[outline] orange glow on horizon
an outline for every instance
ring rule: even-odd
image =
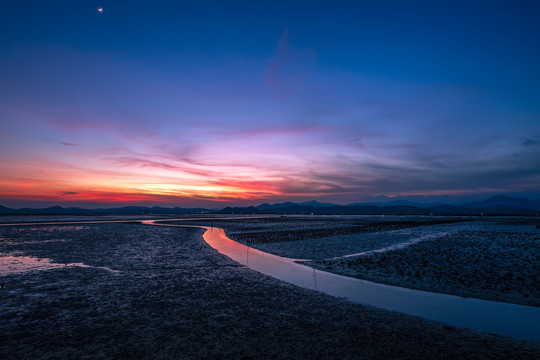
[[[255,182],[232,180],[228,186],[226,179],[203,179],[199,177],[196,180],[192,178],[184,179],[184,184],[180,178],[173,179],[159,176],[124,174],[109,175],[99,174],[78,174],[77,170],[74,175],[64,173],[56,179],[35,179],[24,177],[5,178],[0,180],[0,198],[14,200],[23,199],[31,201],[76,202],[103,202],[136,203],[146,202],[157,203],[181,203],[198,199],[216,201],[254,200],[260,198],[266,198],[284,194],[275,187],[263,181],[259,183]]]
[[[38,157],[11,163],[9,171],[4,171],[8,175],[0,179],[0,198],[13,200],[82,203],[88,202],[155,203],[181,204],[185,202],[232,202],[249,200],[266,199],[296,195],[310,197],[314,196],[319,197],[329,186],[325,184],[318,184],[312,180],[291,174],[283,170],[274,170],[272,166],[261,167],[262,163],[248,164],[230,165],[226,163],[207,164],[156,157],[155,159],[128,157],[93,157],[83,153],[80,159],[73,157],[79,153],[70,152],[66,157],[54,159]]]

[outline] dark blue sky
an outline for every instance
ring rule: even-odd
[[[40,204],[157,203],[194,205],[312,199],[349,203],[378,195],[471,198],[499,193],[540,197],[540,40],[539,3],[535,1],[406,1],[286,1],[151,1],[23,1],[4,1],[0,21],[0,152],[0,204]]]

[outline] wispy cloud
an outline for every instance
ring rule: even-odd
[[[536,146],[540,145],[540,135],[530,138],[524,139],[522,143],[523,146]]]
[[[315,70],[317,54],[315,49],[300,49],[292,46],[290,39],[290,30],[286,29],[278,41],[274,54],[270,60],[270,64],[262,79],[269,85],[280,89],[282,99],[292,94],[305,78],[312,74]]]
[[[12,46],[7,57],[1,58],[0,74],[8,86],[0,88],[2,96],[0,142],[0,196],[67,201],[169,202],[173,204],[293,198],[348,202],[376,194],[447,194],[532,188],[540,182],[538,104],[520,107],[516,94],[506,97],[489,81],[469,76],[453,81],[458,68],[425,58],[424,48],[406,64],[400,56],[387,56],[397,49],[407,51],[405,44],[390,44],[367,39],[378,32],[354,18],[343,33],[330,35],[331,28],[318,23],[308,30],[293,24],[281,34],[271,34],[278,22],[267,28],[254,47],[250,33],[239,46],[229,46],[229,38],[199,42],[210,47],[222,42],[226,48],[191,52],[175,47],[169,52],[148,54],[135,38],[133,52],[89,47]],[[366,26],[366,38],[348,31],[357,26]],[[434,64],[442,67],[435,81],[423,73],[438,72]],[[407,69],[422,76],[406,76]],[[324,41],[330,46],[311,48]],[[509,71],[518,67],[504,66]]]

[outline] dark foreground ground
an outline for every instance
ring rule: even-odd
[[[530,232],[498,231],[458,230],[436,238],[411,245],[402,249],[363,256],[307,262],[309,266],[344,275],[405,287],[456,295],[540,307],[540,231],[533,228]]]
[[[202,230],[156,227],[132,224],[106,224],[66,230],[61,227],[50,229],[0,228],[0,252],[52,259],[56,263],[79,263],[79,266],[43,271],[4,275],[5,289],[0,290],[0,358],[4,359],[113,358],[145,359],[154,358],[191,359],[273,359],[277,358],[324,359],[540,359],[540,343],[526,342],[459,329],[401,314],[364,306],[289,285],[242,267],[210,248],[202,239]],[[97,267],[105,267],[121,271],[117,273]]]

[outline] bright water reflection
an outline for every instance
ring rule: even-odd
[[[97,267],[88,265],[81,263],[69,263],[65,264],[61,263],[54,263],[51,259],[28,256],[23,255],[19,252],[12,252],[8,253],[0,253],[0,276],[3,276],[15,274],[19,274],[34,271],[44,271],[58,269],[75,267],[84,268],[96,268],[114,273],[119,273],[119,271],[111,269],[107,267]]]
[[[461,327],[524,339],[540,339],[540,308],[514,304],[468,298],[391,286],[343,276],[314,269],[294,262],[294,259],[284,258],[253,249],[229,239],[225,234],[223,229],[207,227],[204,236],[206,242],[221,253],[254,270],[302,287],[315,290],[339,297],[344,297],[355,302],[401,312]]]

